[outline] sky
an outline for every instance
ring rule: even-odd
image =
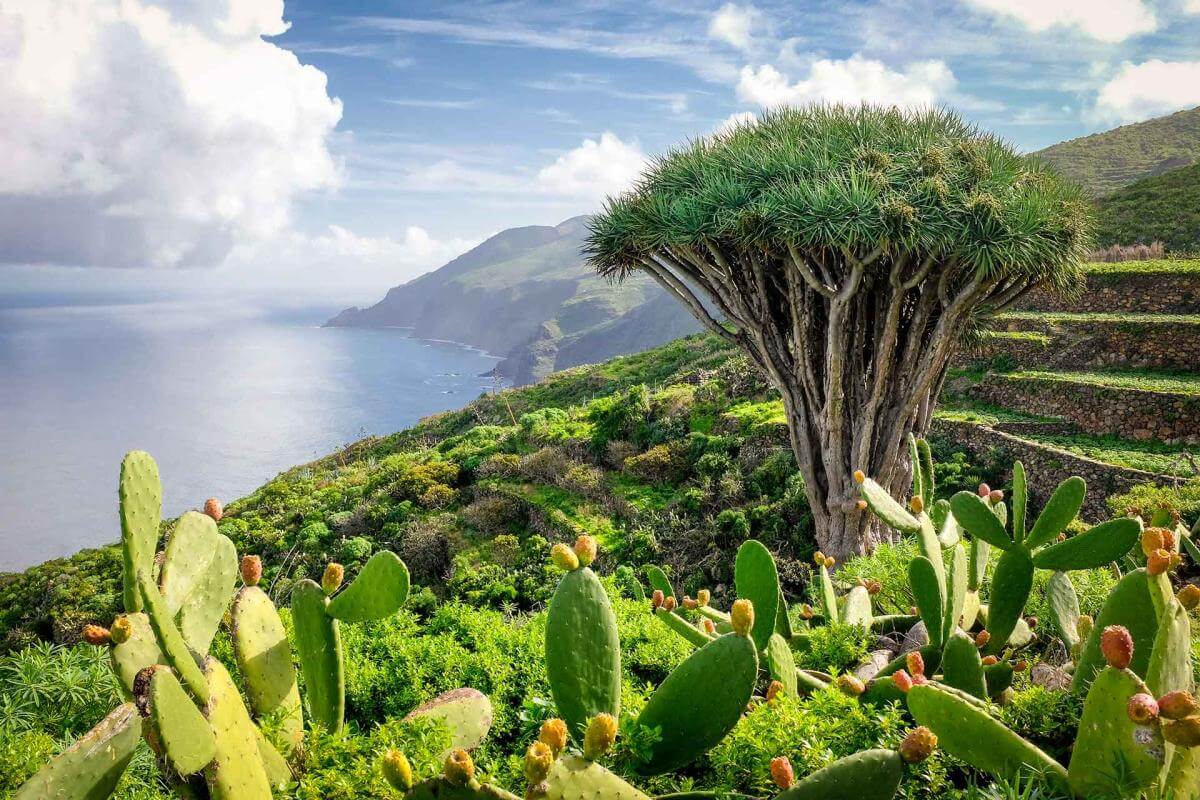
[[[600,208],[605,196],[622,191],[657,153],[775,106],[820,101],[950,107],[1026,150],[1200,104],[1200,0],[909,0],[705,2],[701,0],[440,2],[285,0],[0,0],[0,214],[0,292],[277,291],[359,301],[440,265],[493,233],[517,225],[550,224]]]

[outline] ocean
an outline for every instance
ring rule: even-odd
[[[315,459],[364,436],[395,432],[430,414],[462,406],[494,386],[493,378],[481,377],[497,360],[485,352],[457,344],[419,340],[398,329],[320,328],[338,308],[308,302],[266,309],[253,302],[158,300],[131,304],[91,303],[64,305],[47,298],[0,299],[0,572],[19,570],[48,559],[120,539],[116,493],[121,456],[130,449],[145,449],[157,459],[164,484],[164,516],[174,516],[214,495],[226,501],[243,496],[285,469]]]

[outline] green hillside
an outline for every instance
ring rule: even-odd
[[[678,302],[662,302],[667,296],[648,276],[637,274],[615,285],[598,276],[585,262],[581,252],[588,217],[575,217],[555,226],[533,226],[505,230],[440,268],[389,291],[381,301],[371,307],[346,309],[326,324],[333,326],[374,327],[406,327],[422,338],[451,340],[473,345],[504,356],[497,371],[520,386],[555,371],[653,347],[699,330],[699,325]],[[619,336],[610,334],[614,326],[620,329]]]
[[[1147,177],[1159,175],[1200,161],[1200,107],[1056,144],[1034,153],[1055,165],[1064,173],[1099,197]]]
[[[1100,246],[1142,244],[1162,241],[1172,251],[1194,251],[1200,249],[1200,163],[1140,180],[1101,199],[1097,214],[1097,238]]]

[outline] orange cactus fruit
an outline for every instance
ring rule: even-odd
[[[215,497],[206,499],[203,509],[203,513],[209,516],[215,521],[219,522],[223,517],[223,504]]]
[[[1159,716],[1159,705],[1151,695],[1144,693],[1138,693],[1129,698],[1127,705],[1127,714],[1130,720],[1140,725],[1147,725],[1157,720]]]
[[[908,733],[902,741],[898,749],[903,760],[908,763],[918,763],[930,757],[936,747],[938,740],[937,736],[927,727],[919,726]]]
[[[787,790],[791,788],[795,781],[794,770],[788,758],[784,756],[780,756],[772,759],[770,763],[770,771],[772,779],[778,788],[782,790]]]
[[[1108,665],[1116,669],[1127,669],[1132,660],[1134,643],[1128,630],[1122,626],[1109,626],[1104,629],[1101,638],[1101,651]]]

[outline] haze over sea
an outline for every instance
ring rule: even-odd
[[[319,457],[365,435],[393,433],[429,414],[461,406],[494,384],[481,374],[495,366],[493,356],[457,344],[416,340],[402,331],[318,327],[339,308],[308,301],[267,308],[255,301],[160,299],[117,305],[100,298],[0,297],[0,545],[0,573],[119,539],[116,491],[120,458],[129,449],[145,449],[158,460],[164,483],[164,516],[171,517],[215,495],[227,501],[244,495],[283,470]]]

